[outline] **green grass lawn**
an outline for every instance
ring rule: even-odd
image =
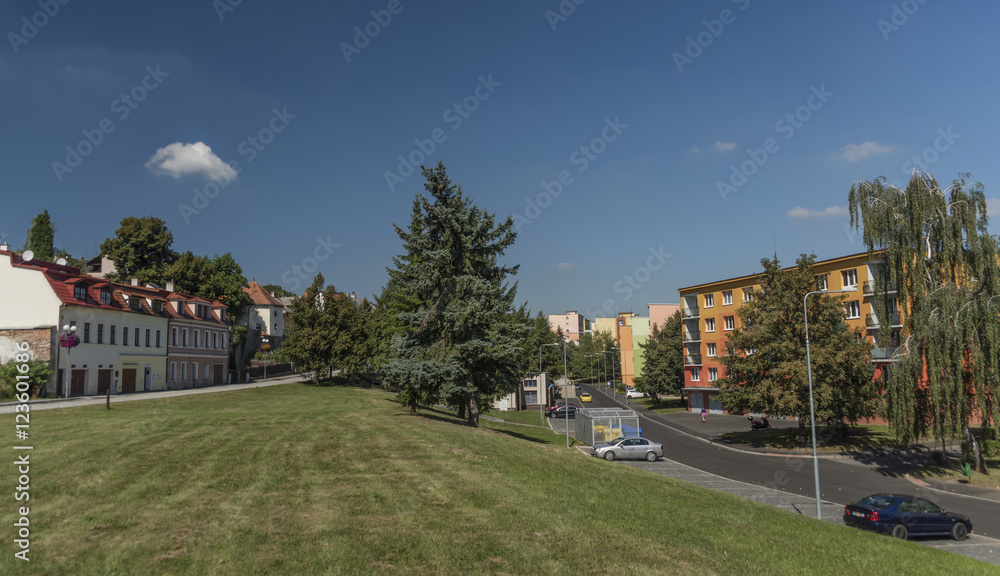
[[[31,420],[31,563],[13,559],[16,469],[8,463],[0,471],[8,503],[0,509],[0,525],[6,526],[6,553],[0,559],[0,574],[117,575],[506,574],[574,575],[589,574],[991,574],[996,567],[928,547],[816,521],[759,504],[565,449],[563,437],[541,427],[485,422],[483,429],[468,428],[447,411],[429,410],[413,415],[399,408],[390,395],[376,389],[292,385],[119,404],[33,412]],[[15,416],[4,416],[9,433]]]
[[[679,397],[665,397],[658,398],[658,402],[654,403],[651,398],[639,398],[630,400],[629,402],[640,404],[653,411],[658,413],[665,414],[681,412],[687,412],[687,406],[686,401]]]
[[[971,485],[982,488],[1000,490],[1000,458],[985,458],[986,466],[989,474],[983,474],[976,472],[974,467],[971,480],[964,473],[957,462],[953,462],[946,464],[930,464],[910,470],[911,475]]]

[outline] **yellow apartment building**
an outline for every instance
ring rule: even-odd
[[[717,379],[724,377],[724,368],[719,358],[725,354],[728,335],[741,324],[737,311],[742,304],[751,300],[759,289],[757,273],[679,289],[683,321],[681,336],[684,348],[684,386],[688,410],[699,413],[703,408],[715,413],[728,413],[727,409],[720,400]],[[872,351],[872,361],[876,368],[876,377],[891,364],[902,320],[898,311],[890,316],[895,335],[890,343],[876,343],[876,332],[881,323],[872,305],[873,270],[880,262],[869,262],[867,252],[815,262],[813,269],[818,278],[818,289],[834,291],[856,286],[857,292],[844,294],[845,320],[850,329],[859,331],[876,346]]]

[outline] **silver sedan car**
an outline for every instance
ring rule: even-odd
[[[614,439],[611,443],[594,446],[591,450],[591,455],[604,458],[609,461],[617,459],[644,459],[652,463],[658,458],[663,457],[664,453],[663,445],[641,437],[635,437],[625,438]]]

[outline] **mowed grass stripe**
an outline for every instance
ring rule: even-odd
[[[995,573],[997,568],[927,547],[817,522],[735,497],[588,457],[565,448],[564,438],[544,428],[483,421],[484,429],[470,429],[446,411],[426,410],[415,416],[401,409],[389,394],[375,390],[294,384],[242,391],[128,403],[37,412],[31,420],[31,563],[13,559],[13,543],[0,561],[0,574],[581,574],[800,574]],[[0,507],[3,526],[13,525],[16,507],[11,494],[9,506]],[[6,486],[15,486],[17,474],[7,465],[0,473]]]

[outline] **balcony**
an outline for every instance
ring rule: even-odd
[[[865,281],[863,284],[863,294],[866,296],[870,296],[874,294],[874,288],[873,284],[869,281]],[[895,293],[897,290],[895,286],[891,285],[887,287],[887,293]]]
[[[865,320],[866,327],[871,329],[878,328],[880,325],[878,319],[871,314],[867,314]],[[890,314],[892,328],[893,327],[902,327],[900,316],[898,312]]]
[[[690,342],[700,342],[701,340],[700,331],[685,331],[683,334],[683,342],[687,343]]]
[[[873,347],[871,350],[871,359],[874,361],[879,360],[883,361],[888,360],[892,360],[899,347],[897,345],[892,347]]]
[[[693,308],[682,308],[682,319],[696,318],[700,317],[699,309],[697,307]]]
[[[698,366],[702,365],[702,359],[700,354],[690,354],[686,355],[685,354],[684,363],[685,366]]]

